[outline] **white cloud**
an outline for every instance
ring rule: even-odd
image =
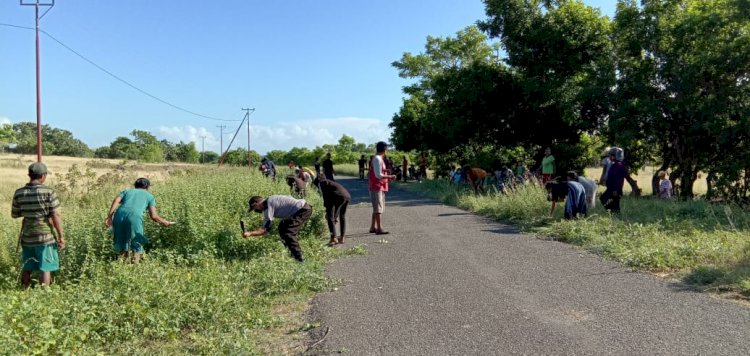
[[[0,117],[0,125],[8,124],[12,124],[12,122],[8,119],[10,118],[4,117]]]
[[[253,125],[251,120],[251,148],[263,154],[274,149],[288,150],[293,147],[301,147],[312,148],[326,144],[335,144],[343,134],[351,135],[358,142],[373,144],[378,141],[388,141],[391,133],[388,123],[378,119],[350,117],[305,120],[279,123],[273,126],[263,125]],[[201,150],[201,136],[206,136],[205,143],[206,150],[219,151],[219,135],[216,129],[211,131],[203,127],[196,128],[192,126],[174,127],[160,126],[156,136],[172,141],[196,142],[196,147]],[[238,134],[232,147],[247,147],[247,129],[243,127]],[[238,126],[228,127],[224,131],[224,144],[225,149]]]
[[[335,144],[343,134],[351,135],[358,142],[370,144],[382,140],[388,141],[391,132],[388,127],[388,123],[378,119],[348,117],[329,119],[316,119],[301,121],[281,123],[277,126],[273,127],[261,125],[251,125],[251,143],[252,147],[262,153],[275,149],[287,150],[293,147],[303,147],[312,148],[326,144]]]
[[[219,147],[220,143],[218,139],[214,134],[203,127],[197,128],[189,125],[181,127],[173,126],[174,127],[160,126],[154,134],[161,139],[165,139],[171,142],[177,143],[181,141],[186,143],[190,142],[194,142],[199,152],[202,148],[203,138],[205,135],[205,149],[208,150],[219,151]]]

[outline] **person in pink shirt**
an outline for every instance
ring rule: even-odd
[[[387,149],[387,144],[381,141],[376,144],[376,148],[377,154],[372,159],[370,163],[370,168],[368,176],[368,185],[373,209],[370,233],[375,233],[380,235],[389,233],[382,228],[381,219],[385,206],[385,194],[388,190],[388,186],[389,180],[394,180],[396,177],[390,173],[385,164],[384,159]]]

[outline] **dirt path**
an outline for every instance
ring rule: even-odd
[[[325,340],[311,350],[310,354],[332,354],[343,352],[354,355],[573,354],[721,354],[750,355],[750,309],[728,301],[685,290],[679,285],[650,275],[632,272],[621,265],[568,245],[518,234],[513,228],[402,190],[394,189],[388,194],[383,224],[392,234],[384,236],[389,243],[378,243],[382,236],[367,233],[371,211],[365,183],[352,179],[339,179],[351,191],[355,204],[348,212],[349,244],[366,243],[369,255],[340,260],[329,267],[328,274],[344,283],[336,291],[320,294],[313,302],[311,320],[323,324],[311,337],[320,338],[325,330],[330,330]]]

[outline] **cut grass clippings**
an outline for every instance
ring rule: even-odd
[[[491,188],[488,194],[475,196],[467,187],[451,184],[443,180],[434,180],[418,184],[401,185],[439,200],[444,203],[517,225],[524,231],[580,246],[608,258],[614,259],[634,268],[655,272],[667,272],[671,275],[681,277],[684,283],[702,290],[739,292],[745,299],[750,297],[750,213],[738,207],[708,203],[701,200],[686,202],[661,200],[652,198],[623,198],[621,215],[611,215],[599,205],[589,213],[588,218],[571,221],[562,219],[562,206],[558,206],[554,217],[549,216],[550,203],[546,201],[545,191],[541,187],[532,185],[521,186],[508,195],[499,194]]]

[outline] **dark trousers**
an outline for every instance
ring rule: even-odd
[[[312,208],[309,204],[305,204],[305,206],[299,210],[296,214],[289,218],[281,221],[279,225],[279,232],[282,242],[289,250],[292,256],[297,260],[301,262],[304,260],[297,236],[301,228],[307,220],[309,220],[312,214]]]
[[[622,195],[622,191],[614,190],[609,188],[600,196],[600,200],[604,208],[611,211],[615,213],[620,213],[620,200]],[[618,194],[613,194],[616,192]]]
[[[360,167],[359,170],[359,176],[360,180],[364,180],[365,176],[365,172],[364,168]]]
[[[336,236],[336,224],[337,220],[340,221],[340,236],[344,237],[346,229],[346,220],[345,215],[349,203],[348,199],[343,201],[331,202],[330,204],[326,202],[325,204],[326,214],[326,218],[329,230],[332,238]]]
[[[325,175],[327,180],[334,181],[335,181],[334,177],[333,172],[324,172],[324,176]]]

